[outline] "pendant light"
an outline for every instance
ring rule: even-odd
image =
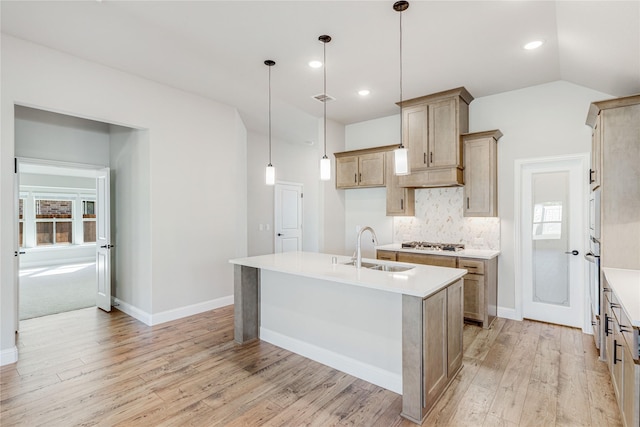
[[[402,12],[409,7],[408,1],[401,0],[394,3],[393,9],[398,12],[400,17],[399,22],[399,32],[400,36],[399,40],[400,72],[400,144],[398,148],[394,150],[394,169],[395,175],[408,175],[410,172],[408,154],[408,150],[403,144],[403,120],[402,103],[403,99],[402,52]]]
[[[275,169],[271,162],[272,147],[271,124],[271,67],[276,64],[274,60],[265,60],[264,64],[268,66],[269,71],[269,75],[268,79],[269,83],[268,98],[268,108],[269,136],[268,134],[269,142],[269,162],[266,168],[265,177],[265,181],[266,185],[275,185]]]
[[[323,104],[324,130],[323,132],[324,140],[324,153],[320,163],[320,179],[323,181],[327,181],[331,179],[331,162],[326,153],[327,138],[326,113],[327,94],[326,87],[326,44],[331,41],[331,37],[327,35],[320,35],[319,39],[323,44],[323,87],[324,85],[323,93],[324,97]]]

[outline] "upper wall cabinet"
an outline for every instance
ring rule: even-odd
[[[490,217],[498,215],[497,194],[497,141],[503,134],[499,130],[462,134],[464,161],[464,217]]]
[[[394,145],[374,148],[335,153],[336,161],[336,188],[343,189],[354,188],[381,187],[385,187],[385,152],[398,146]]]
[[[394,174],[394,151],[389,151],[385,153],[386,159],[386,187],[387,191],[386,198],[386,216],[413,216],[415,213],[415,190],[411,188],[400,187],[398,182],[400,177]]]
[[[473,98],[464,87],[450,90],[405,101],[400,104],[402,108],[403,132],[403,144],[408,148],[411,170],[411,174],[399,177],[399,185],[403,187],[434,187],[463,185],[463,155],[460,134],[468,131],[468,107]]]

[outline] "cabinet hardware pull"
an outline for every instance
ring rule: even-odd
[[[595,179],[593,177],[595,170],[591,169],[589,169],[589,184],[594,183],[595,181]]]
[[[434,163],[433,162],[433,152],[430,152],[430,164]]]
[[[357,180],[357,173],[354,173],[354,183],[355,183],[359,182]]]
[[[605,287],[603,288],[603,292],[610,292],[610,289]]]
[[[619,325],[619,331],[622,333],[626,332],[630,332],[633,330],[629,329],[625,329],[628,327],[625,325]]]
[[[609,321],[612,319],[605,313],[605,332],[605,336],[608,336],[610,333],[609,325]]]
[[[615,308],[619,308],[620,306],[620,305],[616,303],[610,302],[610,306],[612,309]]]
[[[595,321],[591,321],[591,325],[594,326],[596,326],[596,322]]]
[[[427,152],[423,153],[423,163],[426,164],[427,164],[426,153]]]
[[[361,182],[361,174],[362,176],[361,172],[359,175],[359,179],[358,182]]]
[[[467,209],[469,209],[470,201],[469,202],[469,197],[466,198],[467,200],[466,199],[467,203]]]
[[[403,199],[400,199],[400,209],[403,210],[404,208],[403,203]]]
[[[616,362],[622,362],[622,359],[617,359],[617,348],[618,346],[622,347],[622,345],[617,343],[617,340],[614,339],[613,358],[613,363],[616,364],[618,363]]]

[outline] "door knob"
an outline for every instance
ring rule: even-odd
[[[579,251],[577,250],[571,250],[573,251],[568,251],[564,253],[567,254],[571,254],[575,256],[579,255]]]
[[[281,236],[284,234],[281,233],[277,233],[277,236]]]

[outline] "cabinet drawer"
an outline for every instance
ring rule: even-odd
[[[397,261],[397,253],[392,251],[378,250],[376,254],[377,259],[383,260],[396,261]]]
[[[631,323],[624,310],[620,310],[620,316],[618,320],[620,331],[621,332],[625,342],[628,347],[632,357],[635,361],[639,359],[639,329],[632,327]]]
[[[418,254],[402,252],[397,252],[397,262],[404,262],[437,266],[456,268],[456,257],[454,257],[422,254]]]
[[[484,275],[484,262],[482,261],[473,260],[460,258],[458,260],[458,268],[467,269],[469,274],[475,274]]]

